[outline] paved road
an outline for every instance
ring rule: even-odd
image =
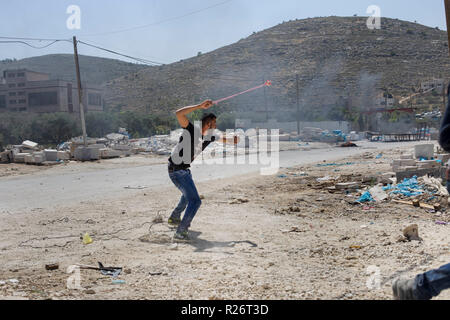
[[[124,189],[128,186],[133,187],[145,186],[150,189],[165,186],[170,186],[171,182],[168,177],[166,165],[158,164],[154,165],[112,169],[104,169],[93,171],[80,170],[75,172],[59,170],[54,173],[48,171],[44,174],[0,178],[0,201],[1,207],[0,212],[19,212],[26,209],[40,208],[47,209],[57,205],[75,205],[83,201],[94,199],[107,199],[126,194],[134,195],[138,189]],[[280,167],[288,167],[318,162],[323,160],[332,161],[369,151],[391,149],[407,146],[413,147],[415,143],[398,143],[390,144],[365,142],[359,144],[363,147],[357,148],[336,148],[318,149],[307,151],[290,151],[280,152]],[[194,179],[199,182],[222,178],[226,178],[260,171],[261,167],[267,166],[244,164],[246,165],[203,165],[195,164],[192,169]]]

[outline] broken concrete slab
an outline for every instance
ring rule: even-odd
[[[70,160],[71,158],[71,156],[70,151],[58,151],[57,154],[57,160]]]
[[[422,145],[416,145],[415,148],[415,158],[418,159],[423,158],[430,159],[434,157],[434,144],[424,144]]]
[[[58,157],[57,156],[58,151],[53,149],[45,149],[44,151],[45,157],[47,161],[57,161]]]
[[[74,158],[79,161],[84,161],[99,160],[100,158],[100,154],[99,149],[95,148],[92,149],[88,147],[79,147],[75,149]]]
[[[38,143],[33,142],[28,140],[27,140],[22,143],[22,147],[35,150],[36,149],[38,148]]]
[[[99,150],[100,154],[100,157],[103,159],[117,158],[121,156],[122,155],[122,151],[118,150],[116,150],[104,148]]]
[[[438,167],[440,168],[424,169],[418,169],[402,171],[396,172],[396,175],[397,181],[402,181],[406,178],[409,179],[415,176],[420,177],[428,175],[438,178],[442,177],[445,173],[445,167]]]
[[[18,153],[14,155],[14,162],[19,163],[25,163],[25,156],[30,154],[28,153]]]
[[[436,158],[442,162],[442,164],[446,164],[450,159],[450,154],[439,154],[435,155]]]

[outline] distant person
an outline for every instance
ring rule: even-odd
[[[426,272],[418,275],[413,279],[395,279],[392,286],[394,298],[397,300],[431,300],[432,298],[437,296],[443,291],[450,288],[450,263],[437,269]],[[445,151],[450,152],[450,84],[447,90],[448,102],[447,107],[441,127],[439,141],[440,145]],[[449,190],[449,184],[447,181],[447,187]]]
[[[238,144],[238,136],[231,140],[224,138],[217,130],[215,114],[208,114],[202,118],[201,128],[196,126],[189,121],[187,115],[196,110],[212,108],[213,104],[212,100],[208,100],[199,105],[187,107],[181,109],[176,112],[177,119],[180,125],[184,130],[178,144],[173,151],[169,160],[168,170],[170,179],[174,184],[182,193],[180,201],[178,205],[172,213],[168,221],[171,226],[177,226],[177,230],[174,236],[175,239],[182,240],[188,240],[188,233],[190,225],[202,203],[191,174],[190,167],[195,158],[214,141]],[[181,214],[185,211],[183,218],[181,220]]]

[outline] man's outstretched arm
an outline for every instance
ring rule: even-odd
[[[447,106],[441,127],[439,139],[439,142],[441,146],[445,151],[450,152],[450,84],[447,90],[448,100]]]
[[[207,100],[200,104],[195,106],[191,106],[180,109],[176,112],[176,114],[178,121],[182,128],[186,128],[189,124],[189,120],[187,117],[187,115],[198,109],[208,109],[213,106],[213,101],[211,100]]]
[[[238,136],[236,136],[229,138],[222,135],[220,139],[219,138],[219,142],[229,144],[234,144],[234,145],[238,144],[240,140]]]

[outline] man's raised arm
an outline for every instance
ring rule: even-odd
[[[441,127],[439,141],[440,144],[443,149],[448,152],[450,151],[450,85],[449,85],[447,90],[447,94],[449,99],[442,124]]]
[[[182,128],[186,128],[189,124],[189,120],[187,117],[187,115],[198,109],[208,109],[213,106],[213,101],[211,100],[207,100],[202,103],[198,105],[185,107],[177,111],[176,114],[178,121]]]

